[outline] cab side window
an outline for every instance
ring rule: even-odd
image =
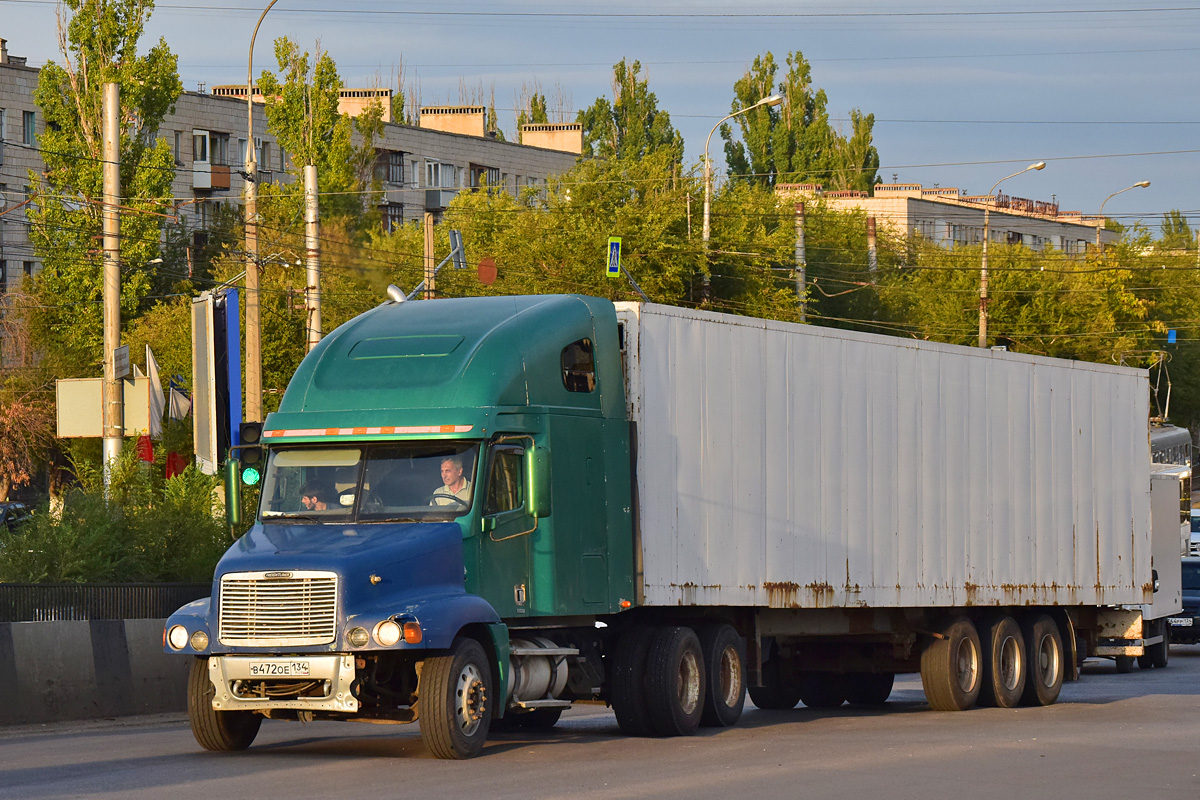
[[[521,508],[524,502],[523,495],[522,469],[523,465],[523,448],[518,446],[498,445],[493,448],[487,487],[487,500],[484,513],[490,515]]]
[[[561,359],[564,387],[570,392],[580,392],[589,393],[595,390],[595,370],[592,341],[585,338],[569,344],[562,350]]]

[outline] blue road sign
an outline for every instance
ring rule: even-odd
[[[610,237],[608,240],[608,256],[606,274],[608,278],[618,278],[621,273],[621,237]]]

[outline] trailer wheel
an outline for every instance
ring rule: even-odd
[[[655,733],[661,736],[681,736],[694,734],[699,726],[705,699],[705,678],[704,661],[699,639],[690,627],[664,627],[656,632],[647,657],[645,690],[647,707]]]
[[[778,655],[763,662],[761,671],[762,681],[762,686],[748,686],[748,695],[756,707],[765,710],[786,710],[793,709],[800,701],[800,693],[795,686],[784,682],[781,675],[781,666]]]
[[[960,617],[953,620],[942,629],[942,638],[934,638],[921,654],[921,678],[927,701],[934,710],[945,711],[961,711],[970,709],[975,705],[981,688],[981,646],[976,628],[969,619]]]
[[[1047,706],[1055,703],[1061,690],[1064,677],[1063,646],[1059,628],[1050,617],[1044,614],[1035,618],[1026,630],[1025,641],[1028,665],[1026,685],[1021,701],[1023,706]]]
[[[848,673],[845,677],[846,700],[852,705],[865,706],[880,706],[885,704],[892,691],[894,683],[894,673]]]
[[[996,620],[988,630],[988,643],[983,662],[983,680],[979,701],[980,705],[1004,708],[1012,708],[1018,705],[1024,693],[1027,661],[1023,635],[1018,624],[1011,616],[1005,616]]]
[[[483,648],[473,639],[459,638],[452,643],[449,655],[426,658],[423,664],[418,685],[418,697],[421,738],[434,756],[443,759],[462,759],[474,757],[482,750],[489,731],[491,713],[487,705],[492,683],[490,666]]]
[[[798,675],[797,687],[800,695],[800,699],[808,708],[823,709],[839,708],[847,699],[846,679],[842,674],[829,672],[802,672]]]
[[[1114,659],[1117,674],[1126,674],[1132,671],[1133,665],[1135,661],[1135,657],[1131,656],[1115,656]]]
[[[635,626],[624,632],[617,641],[610,665],[610,689],[611,701],[620,730],[628,736],[650,736],[654,734],[647,705],[644,684],[645,669],[650,646],[655,633],[654,629],[644,626]]]
[[[706,689],[700,725],[708,727],[730,727],[737,723],[743,711],[746,695],[745,666],[745,649],[741,638],[731,626],[717,623],[703,626],[698,632],[706,677]]]
[[[1156,626],[1162,637],[1162,641],[1149,647],[1149,654],[1152,666],[1156,668],[1167,668],[1169,661],[1169,640],[1170,628],[1164,623],[1160,623]]]
[[[212,751],[235,751],[247,749],[256,737],[262,722],[262,716],[248,711],[215,711],[212,706],[215,689],[209,677],[209,660],[205,658],[194,658],[190,667],[187,692],[189,721],[195,739],[204,749]]]

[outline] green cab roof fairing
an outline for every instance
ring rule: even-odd
[[[518,412],[531,407],[611,417],[624,417],[624,392],[618,359],[615,310],[608,300],[574,295],[541,295],[466,298],[384,304],[351,320],[330,333],[305,357],[286,389],[279,411],[269,415],[264,426],[274,441],[302,441],[334,434],[369,439],[410,435],[480,438],[488,433],[497,412]],[[598,381],[594,392],[568,392],[563,382],[561,356],[564,346],[583,338],[592,340]]]

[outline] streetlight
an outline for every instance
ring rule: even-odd
[[[257,158],[255,150],[253,132],[253,53],[255,39],[260,26],[267,13],[278,0],[271,0],[260,16],[252,34],[249,50],[246,94],[248,119],[244,184],[245,200],[245,238],[246,260],[245,282],[246,294],[246,335],[245,410],[246,422],[262,422],[261,355],[257,229]]]
[[[1102,203],[1099,210],[1100,224],[1097,225],[1096,234],[1096,244],[1099,252],[1102,252],[1101,230],[1104,226],[1103,213],[1104,207],[1108,201],[1117,195],[1135,188],[1147,188],[1152,183],[1148,180],[1143,180],[1109,195]]]
[[[734,117],[748,112],[762,106],[774,107],[780,105],[784,99],[783,95],[775,94],[762,99],[752,105],[727,115],[714,125],[706,140],[704,155],[704,180],[705,188],[702,236],[705,259],[705,272],[703,278],[703,301],[709,300],[710,283],[710,276],[707,269],[708,251],[710,236],[710,211],[712,188],[712,176],[711,165],[708,154],[712,136],[723,123]]]
[[[988,202],[985,208],[982,254],[980,290],[978,347],[983,348],[987,347],[988,252],[988,246],[990,235],[990,213],[991,199],[998,186],[1004,181],[1029,171],[1045,169],[1046,164],[1043,160],[1028,166],[1024,169],[1000,179],[993,186],[987,194]]]

